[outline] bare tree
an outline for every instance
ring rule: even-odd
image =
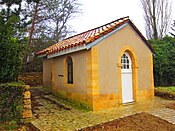
[[[169,32],[175,39],[175,21],[174,19],[173,24],[171,24],[171,32]]]
[[[154,39],[163,38],[167,33],[170,25],[171,17],[171,10],[172,12],[171,3],[172,3],[171,0],[140,0],[143,8],[144,14],[145,24],[145,28],[146,34],[148,39]]]
[[[26,11],[32,20],[32,24],[29,28],[29,39],[28,44],[29,48],[33,46],[35,50],[39,50],[45,48],[45,47],[54,44],[52,43],[56,43],[67,36],[68,35],[74,31],[68,23],[69,21],[75,17],[81,12],[80,5],[77,0],[34,0],[28,4],[25,5]],[[31,53],[34,50],[30,50]],[[36,41],[38,40],[39,42]]]
[[[24,4],[26,11],[25,13],[29,15],[31,19],[32,23],[29,27],[29,35],[28,46],[24,60],[25,65],[24,66],[24,70],[27,66],[28,62],[32,61],[34,57],[34,53],[55,43],[56,43],[62,39],[69,35],[74,31],[68,23],[71,19],[75,17],[81,12],[80,5],[78,2],[80,0],[29,0],[30,2]]]
[[[30,38],[36,40],[37,38],[45,36],[46,40],[50,39],[55,43],[59,41],[61,39],[65,38],[68,34],[72,33],[72,29],[70,28],[71,26],[67,23],[78,14],[82,11],[79,9],[79,5],[78,0],[40,0],[38,4],[33,4],[34,8],[32,9],[35,9],[31,11],[34,19],[33,22],[32,29],[31,27],[32,34],[30,34]]]

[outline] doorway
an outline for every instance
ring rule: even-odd
[[[133,97],[133,93],[132,78],[132,61],[130,55],[126,52],[122,55],[121,60],[121,65],[122,63],[121,70],[122,75],[121,73],[122,85],[122,102],[125,103],[133,102],[134,101]]]

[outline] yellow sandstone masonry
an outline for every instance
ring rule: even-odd
[[[31,109],[25,109],[22,114],[22,118],[31,118],[32,117],[32,113]]]
[[[153,67],[153,55],[151,53],[150,60],[150,70],[151,84],[151,93],[153,97],[154,95],[154,80]]]
[[[25,106],[26,105],[31,104],[31,100],[29,99],[24,99],[23,101]]]
[[[73,93],[69,92],[69,93],[66,92],[61,90],[57,90],[58,95],[61,95],[63,97],[77,101],[81,102],[85,104],[89,107],[92,108],[92,96],[91,95],[83,94]]]
[[[118,88],[119,86],[118,99],[119,97],[118,103],[121,104],[122,104],[122,87],[121,72],[121,66],[122,68],[121,62],[121,58],[124,52],[126,52],[131,56],[132,64],[132,77],[133,89],[133,93],[134,101],[136,101],[137,103],[138,99],[138,64],[136,55],[133,49],[129,46],[125,46],[121,51],[118,57],[117,63],[118,69],[118,78],[120,82],[119,83]]]
[[[23,109],[32,109],[31,104],[27,105],[22,106],[25,108]]]
[[[99,68],[98,67],[98,49],[97,47],[93,47],[88,53],[87,56],[87,80],[88,78],[87,83],[88,88],[87,90],[87,94],[90,95],[95,95],[99,94],[99,79],[98,74],[99,76],[98,72]]]
[[[23,95],[24,99],[30,99],[31,96],[30,91],[25,91]]]
[[[92,97],[94,97],[93,100],[93,105],[94,103],[93,107],[93,111],[97,111],[106,109],[114,107],[116,107],[120,104],[117,103],[118,99],[118,96],[115,94],[105,94],[101,95],[96,95]]]
[[[30,87],[30,85],[25,85],[25,90],[27,90],[28,91]]]
[[[153,90],[142,90],[138,91],[139,96],[138,94],[138,97],[139,101],[141,101],[141,102],[146,100],[151,99],[153,98],[152,91]]]
[[[31,100],[31,94],[29,90],[30,86],[28,85],[26,85],[25,88],[25,90],[23,94],[23,107],[22,118],[31,118],[32,116]]]

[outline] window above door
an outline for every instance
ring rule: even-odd
[[[126,52],[122,55],[121,59],[121,63],[122,67],[121,66],[122,71],[132,71],[132,65],[131,67],[132,63],[131,59],[128,53]]]

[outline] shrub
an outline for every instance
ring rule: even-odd
[[[175,38],[169,37],[164,37],[166,38],[155,40],[150,40],[150,42],[152,45],[156,53],[155,52],[154,61],[154,76],[155,86],[171,86],[175,85],[175,52]]]
[[[8,84],[4,84],[0,85],[0,121],[5,121],[18,120],[20,119],[22,115],[23,103],[23,95],[22,95],[25,89],[25,85],[24,87],[21,83],[6,83]]]

